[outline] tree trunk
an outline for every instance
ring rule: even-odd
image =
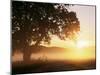
[[[27,49],[26,48],[23,52],[23,57],[24,63],[26,63],[30,62],[30,56],[31,54],[29,50]]]

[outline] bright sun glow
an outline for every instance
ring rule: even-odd
[[[76,44],[77,48],[82,48],[86,46],[87,46],[87,41],[83,40],[78,40]]]

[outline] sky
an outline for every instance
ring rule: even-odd
[[[81,60],[86,59],[95,58],[95,47],[94,49],[95,43],[95,6],[91,6],[77,5],[73,5],[75,6],[70,6],[72,7],[68,8],[69,11],[73,11],[76,12],[77,16],[78,20],[79,18],[80,24],[80,33],[78,37],[79,39],[79,43],[76,45],[75,44],[73,41],[74,40],[67,40],[69,39],[65,40],[67,41],[61,40],[56,36],[53,36],[51,42],[51,44],[49,45],[44,45],[46,46],[53,47],[51,46],[58,47],[66,48],[73,49],[68,52],[67,49],[62,53],[62,54],[61,56],[61,52],[54,54],[56,53],[48,53],[48,52],[44,54],[47,54],[47,57],[51,59],[59,59],[57,58],[61,59],[74,60],[81,59],[79,60],[83,59]],[[23,60],[22,54],[17,54],[19,55],[15,55],[13,58],[13,61],[16,61],[20,59],[21,60]],[[33,55],[32,53],[31,57],[35,57],[38,58],[38,57],[42,55],[40,52],[39,54],[36,54],[36,57],[34,53]],[[88,49],[80,48],[83,47],[85,46],[83,45],[87,45],[88,47]],[[74,48],[74,46],[78,46],[77,47],[79,48]],[[94,47],[89,47],[89,45],[91,45]],[[85,43],[88,42],[88,44]]]
[[[76,5],[71,8],[71,9],[77,13],[77,17],[79,18],[80,22],[80,26],[81,30],[80,28],[81,31],[83,36],[85,36],[87,37],[84,38],[86,39],[90,40],[88,39],[92,40],[96,40],[94,39],[95,37],[95,6],[88,6],[80,5]],[[85,34],[90,35],[88,36],[86,36],[87,35]]]
[[[81,40],[86,41],[91,45],[95,45],[95,6],[91,6],[81,5],[75,5],[68,8],[69,11],[73,11],[76,12],[77,18],[79,19],[80,23],[80,32],[78,38]],[[67,48],[65,47],[70,46],[74,43],[73,42],[72,40],[68,40],[64,41],[59,39],[58,37],[54,36],[53,37],[51,41],[51,44],[48,46],[57,46]]]

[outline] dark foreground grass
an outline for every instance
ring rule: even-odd
[[[25,64],[22,62],[15,64],[12,65],[12,73],[13,75],[18,74],[22,74],[33,73],[37,73],[52,72],[67,71],[84,70],[96,69],[96,64],[95,60],[91,60],[83,62],[75,62],[69,61],[71,62],[67,61],[63,61],[65,60],[61,61],[42,61],[32,62],[28,64]]]

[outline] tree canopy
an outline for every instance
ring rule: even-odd
[[[41,42],[44,42],[48,44],[50,43],[51,37],[50,35],[54,35],[58,36],[61,40],[65,40],[65,38],[68,38],[73,35],[80,30],[80,26],[79,21],[77,17],[75,12],[71,11],[67,11],[69,10],[67,9],[69,5],[67,4],[48,3],[44,3],[30,2],[13,1],[12,2],[12,44],[14,49],[17,48],[23,48],[30,45],[31,42],[34,42],[34,45],[38,45],[37,46],[41,44]]]

